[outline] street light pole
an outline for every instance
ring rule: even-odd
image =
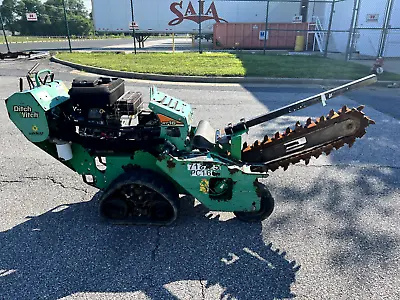
[[[4,24],[1,12],[0,11],[0,16],[2,25],[2,29],[5,40],[7,46],[8,52],[9,53],[11,52],[10,49],[7,38],[4,26]]]
[[[67,18],[66,8],[65,4],[65,0],[62,0],[63,5],[64,15],[66,26],[68,41],[69,45],[69,49],[72,54],[72,49],[71,45],[70,36],[69,26]]]
[[[204,9],[204,0],[199,0],[199,11],[198,15],[199,19],[198,22],[199,20],[199,53],[202,54],[201,46],[202,30],[202,21],[201,19],[202,13]]]
[[[136,42],[136,34],[134,26],[134,11],[133,0],[130,0],[131,6],[132,22],[132,34],[134,42],[134,51],[135,55],[137,53]],[[141,47],[140,44],[139,47]]]

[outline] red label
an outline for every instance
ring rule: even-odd
[[[200,23],[209,20],[214,20],[218,23],[223,22],[228,22],[220,17],[219,16],[215,5],[213,1],[205,13],[204,12],[204,4],[196,8],[200,10],[200,18],[199,13],[193,5],[190,0],[187,8],[183,10],[183,1],[175,2],[170,5],[170,10],[178,17],[170,21],[168,25],[173,26],[179,25],[185,20],[190,20],[199,24]]]

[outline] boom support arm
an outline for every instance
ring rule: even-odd
[[[225,133],[228,135],[240,134],[246,132],[250,128],[261,124],[282,116],[291,113],[311,106],[322,102],[324,106],[326,101],[332,99],[345,93],[354,90],[370,85],[377,82],[377,75],[371,75],[333,89],[321,93],[299,101],[270,112],[266,114],[256,117],[247,121],[243,120],[235,125],[231,125],[225,128]]]

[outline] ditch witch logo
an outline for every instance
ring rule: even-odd
[[[228,23],[225,19],[219,18],[217,10],[213,1],[208,9],[204,14],[204,1],[198,10],[200,8],[200,19],[199,14],[194,7],[190,0],[184,14],[183,11],[183,1],[175,2],[170,5],[170,9],[177,17],[169,22],[168,25],[173,26],[179,25],[185,20],[189,20],[193,21],[197,23],[203,22],[209,20],[214,20],[219,23],[222,21]]]

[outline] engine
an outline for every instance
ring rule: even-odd
[[[77,78],[73,80],[72,86],[69,92],[73,118],[80,124],[79,129],[79,134],[83,136],[88,136],[100,138],[112,138],[119,133],[115,129],[125,126],[132,126],[137,125],[136,117],[142,109],[143,105],[142,94],[138,92],[125,91],[125,84],[124,80],[117,78],[99,77],[92,80],[85,78]]]

